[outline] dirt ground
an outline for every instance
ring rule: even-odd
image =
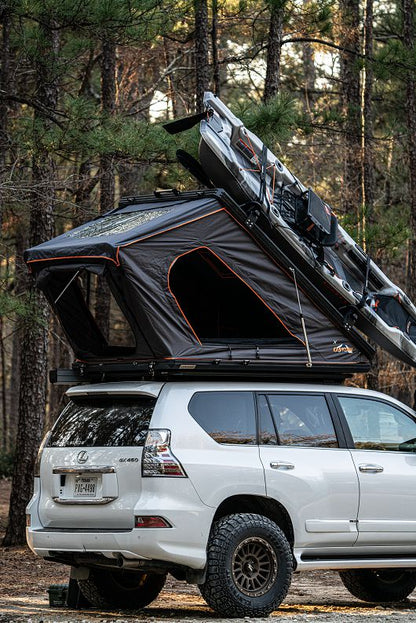
[[[233,620],[219,619],[201,598],[197,587],[175,580],[169,576],[166,586],[157,600],[142,612],[103,612],[93,609],[74,611],[67,608],[50,608],[47,590],[51,584],[64,584],[68,582],[68,568],[63,565],[45,562],[31,553],[27,547],[0,547],[0,623],[62,623],[81,622],[85,623],[138,622],[155,623],[169,621],[176,623],[183,621],[190,623],[208,623],[213,620],[224,623]],[[368,605],[353,598],[342,585],[336,573],[324,571],[295,574],[289,594],[279,609],[266,620],[284,622],[342,623],[349,621],[356,623],[376,623],[387,621],[391,623],[416,623],[416,593],[407,601],[393,607]],[[6,526],[10,488],[10,481],[0,479],[0,542]]]

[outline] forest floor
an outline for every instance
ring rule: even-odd
[[[195,586],[176,581],[169,576],[166,586],[157,600],[141,612],[123,611],[105,612],[95,609],[73,611],[67,608],[50,608],[47,590],[51,584],[64,584],[68,582],[68,567],[54,563],[48,563],[37,557],[26,547],[0,547],[0,623],[114,623],[156,623],[169,621],[173,623],[185,622],[190,623],[232,623],[236,619],[221,619],[206,605]],[[394,606],[376,606],[358,601],[347,592],[336,573],[324,571],[295,574],[291,588],[282,606],[267,619],[244,619],[245,623],[252,621],[266,621],[280,623],[324,623],[385,623],[416,623],[416,590],[409,600]],[[10,489],[10,481],[0,479],[0,543],[6,526]]]

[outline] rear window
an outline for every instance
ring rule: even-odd
[[[128,397],[74,397],[67,405],[53,428],[49,444],[50,447],[104,447],[143,446],[144,442],[156,401],[156,398],[142,396]]]
[[[196,392],[190,401],[188,409],[194,419],[216,442],[224,444],[245,444],[252,445],[256,444],[256,425],[254,403],[254,398],[252,392],[212,392]]]

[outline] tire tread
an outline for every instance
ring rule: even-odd
[[[221,615],[231,617],[263,617],[267,616],[280,605],[289,590],[293,567],[293,559],[291,549],[283,532],[274,522],[264,516],[252,513],[246,513],[226,516],[215,522],[209,540],[207,555],[207,571],[205,583],[199,586],[201,593],[208,605]],[[272,541],[282,573],[278,574],[274,593],[272,597],[268,594],[255,598],[251,598],[240,593],[233,583],[230,575],[225,566],[227,548],[238,533],[243,533],[251,530],[267,536]]]
[[[93,606],[103,609],[115,608],[140,609],[145,607],[157,598],[165,583],[166,579],[166,574],[142,574],[144,578],[143,585],[136,589],[132,588],[125,589],[114,579],[112,571],[91,569],[89,578],[85,580],[78,580],[78,584],[81,592]]]
[[[376,574],[377,570],[369,569],[353,569],[339,572],[340,577],[343,584],[352,595],[364,601],[369,602],[391,603],[403,601],[413,591],[416,586],[416,571],[396,569],[403,572],[403,576],[400,582],[394,583],[390,583],[384,582],[378,578]]]

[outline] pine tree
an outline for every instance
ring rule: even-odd
[[[266,0],[269,6],[270,14],[269,28],[267,44],[267,51],[266,72],[263,96],[263,101],[266,102],[278,94],[280,81],[280,72],[281,52],[283,31],[284,11],[287,0]]]
[[[46,406],[46,395],[48,339],[49,305],[34,283],[31,277],[28,284],[27,303],[33,314],[27,318],[23,328],[20,376],[19,418],[8,527],[3,541],[3,545],[17,545],[25,542],[25,510],[33,490],[33,471],[38,448],[43,430]],[[36,245],[50,238],[53,233],[53,209],[55,201],[54,181],[57,177],[53,158],[44,144],[45,136],[51,128],[51,119],[43,111],[55,111],[58,99],[58,85],[57,62],[59,51],[59,31],[52,13],[40,15],[38,37],[39,47],[34,66],[36,77],[37,96],[40,106],[35,112],[33,121],[37,147],[34,153],[32,163],[32,174],[33,194],[30,212],[30,245]]]

